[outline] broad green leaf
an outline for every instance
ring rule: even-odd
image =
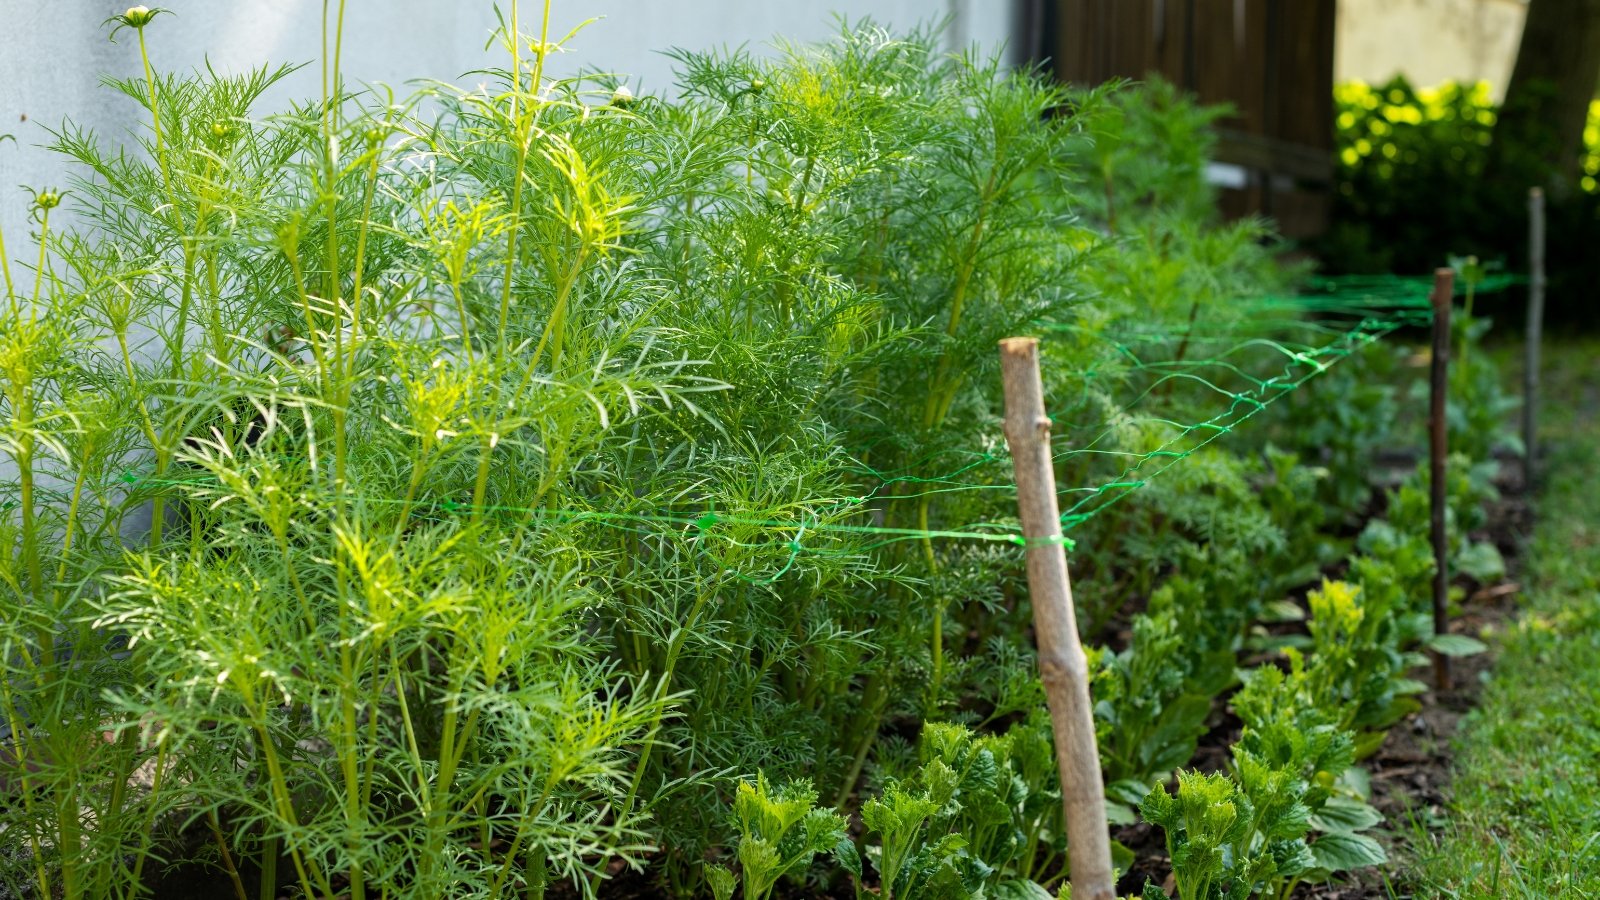
[[[1448,657],[1464,657],[1486,652],[1488,648],[1482,641],[1464,635],[1450,634],[1436,635],[1427,642],[1427,647],[1432,650]]]
[[[1260,634],[1252,637],[1248,644],[1251,649],[1267,652],[1278,651],[1289,648],[1304,650],[1313,646],[1312,638],[1303,634]]]
[[[1322,832],[1356,832],[1365,830],[1379,824],[1383,819],[1382,814],[1369,804],[1346,797],[1336,796],[1329,799],[1312,818],[1313,827]]]
[[[1150,772],[1164,772],[1187,763],[1194,754],[1198,738],[1211,709],[1211,699],[1205,696],[1186,695],[1171,703],[1163,712],[1160,723],[1148,739],[1149,754],[1147,767]]]
[[[1310,847],[1317,860],[1318,866],[1331,872],[1349,871],[1384,864],[1388,858],[1382,847],[1373,839],[1364,835],[1339,832],[1329,832],[1321,835]]]
[[[1391,686],[1395,694],[1405,696],[1416,695],[1426,693],[1429,689],[1425,683],[1416,679],[1402,678],[1391,681]]]
[[[1032,880],[1022,879],[1015,879],[1003,882],[996,886],[990,896],[995,900],[1054,900],[1051,894],[1044,888]]]
[[[1107,799],[1106,808],[1106,818],[1108,823],[1112,825],[1127,825],[1136,824],[1139,820],[1134,806]]]
[[[1143,801],[1150,789],[1148,783],[1135,779],[1122,779],[1106,785],[1106,798],[1136,806]]]
[[[1354,753],[1356,759],[1365,759],[1376,753],[1383,743],[1387,736],[1387,730],[1373,730],[1359,733],[1355,736]]]
[[[843,868],[858,880],[862,877],[862,862],[855,843],[847,836],[840,839],[831,852],[833,859]]]
[[[1263,621],[1280,623],[1302,621],[1306,618],[1305,610],[1299,605],[1287,599],[1281,599],[1267,604],[1263,611]]]
[[[1468,545],[1454,560],[1457,569],[1480,583],[1496,581],[1505,576],[1505,562],[1499,551],[1493,544],[1486,542],[1475,542]]]
[[[1113,839],[1110,844],[1113,869],[1118,872],[1126,872],[1130,870],[1136,860],[1135,852],[1121,842]]]

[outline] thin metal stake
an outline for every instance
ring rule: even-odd
[[[1073,900],[1115,900],[1102,775],[1097,748],[1086,661],[1077,629],[1061,530],[1050,442],[1051,421],[1045,413],[1037,338],[1010,338],[1000,341],[1005,403],[1004,429],[1013,458],[1020,516],[1027,547],[1027,570],[1040,672],[1050,712],[1063,797]]]
[[[1537,411],[1540,383],[1540,358],[1546,283],[1545,266],[1545,197],[1540,187],[1529,188],[1529,302],[1527,310],[1523,408],[1524,490],[1529,496],[1533,493],[1536,470],[1537,427]]]
[[[1449,580],[1449,552],[1446,520],[1448,497],[1447,470],[1447,422],[1446,417],[1454,272],[1448,268],[1436,269],[1432,294],[1433,322],[1430,390],[1430,481],[1431,535],[1436,567],[1433,585],[1433,615],[1435,635],[1445,635],[1449,629],[1448,596]],[[1448,690],[1451,682],[1449,656],[1435,651],[1433,657],[1436,688],[1441,691]]]

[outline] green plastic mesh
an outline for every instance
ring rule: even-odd
[[[1387,276],[1313,280],[1301,294],[1240,300],[1218,322],[1197,317],[1182,328],[1129,325],[1095,332],[1081,325],[1038,324],[1046,368],[1056,352],[1104,341],[1112,363],[1075,372],[1068,380],[1077,395],[1046,397],[1054,408],[1074,408],[1084,421],[1064,413],[1053,416],[1053,446],[1063,530],[1068,532],[1121,501],[1210,444],[1234,432],[1278,400],[1364,348],[1403,328],[1430,326],[1432,279]],[[411,509],[414,517],[438,519],[464,515],[510,516],[525,522],[589,523],[654,535],[675,533],[715,560],[719,550],[759,545],[732,532],[751,536],[768,550],[778,542],[787,548],[787,562],[763,574],[731,573],[759,585],[779,580],[803,554],[857,553],[902,541],[967,541],[1027,545],[1012,517],[928,528],[885,526],[885,509],[898,504],[925,503],[935,496],[980,491],[1016,495],[1008,456],[997,434],[992,449],[947,452],[902,472],[881,472],[861,465],[854,471],[859,492],[795,505],[807,514],[771,518],[732,515],[714,510],[645,512],[488,506],[480,510],[449,500]],[[161,489],[192,486],[198,479],[164,478],[130,470],[121,476],[122,485]],[[807,543],[819,534],[854,535],[847,551]],[[1522,279],[1499,275],[1471,286],[1478,293],[1504,290]],[[1171,394],[1182,392],[1182,408],[1203,410],[1180,421],[1164,409]],[[352,503],[396,506],[406,501],[385,497],[354,497]],[[1013,502],[982,504],[986,509],[1015,510]]]

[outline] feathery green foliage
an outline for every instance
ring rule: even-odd
[[[1255,336],[1246,302],[1284,285],[1263,222],[1218,223],[1202,178],[1208,111],[1166,88],[1070,90],[976,54],[940,55],[933,36],[849,23],[826,45],[679,55],[677,97],[634,97],[609,76],[547,77],[544,59],[559,47],[546,4],[534,35],[515,3],[501,13],[502,63],[475,89],[430,82],[411,94],[345,85],[326,47],[322,97],[267,116],[258,102],[292,68],[163,73],[158,9],[114,20],[137,33],[143,77],[107,82],[149,118],[128,152],[67,121],[52,140],[78,172],[69,188],[34,194],[36,260],[15,280],[9,257],[0,326],[0,450],[15,468],[0,496],[0,709],[8,736],[0,776],[20,800],[0,810],[0,831],[25,848],[16,878],[39,896],[130,898],[158,894],[169,862],[207,865],[236,897],[540,897],[556,881],[591,897],[619,870],[645,868],[673,896],[770,897],[831,859],[860,892],[890,897],[1046,897],[1067,881],[1059,783],[1027,637],[1029,619],[998,422],[997,338],[1045,330],[1062,478],[1084,541],[1074,560],[1088,635],[1128,621],[1131,644],[1095,650],[1102,745],[1119,810],[1187,761],[1263,616],[1339,553],[1323,522],[1343,524],[1355,506],[1320,509],[1321,476],[1286,454],[1235,455],[1208,444],[1219,434],[1330,363]],[[1321,755],[1262,725],[1237,749],[1234,779],[1183,775],[1176,801],[1159,788],[1145,802],[1185,860],[1185,897],[1340,868],[1303,837],[1330,796]],[[1296,681],[1292,703],[1335,711],[1326,744],[1392,723],[1410,634],[1379,616],[1350,623],[1313,605],[1311,687]],[[1415,499],[1401,489],[1388,535],[1372,526],[1365,594],[1396,609],[1413,600]],[[1476,514],[1482,478],[1459,487],[1461,520]],[[343,41],[342,4],[323,23],[326,46]],[[1140,466],[1185,461],[1160,481]]]

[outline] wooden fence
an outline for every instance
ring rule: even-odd
[[[1284,235],[1297,238],[1318,235],[1326,225],[1333,156],[1333,61],[1336,0],[1046,0],[1037,8],[1035,49],[1064,81],[1095,84],[1116,77],[1138,79],[1154,72],[1197,95],[1205,103],[1231,103],[1237,113],[1222,122],[1218,161],[1237,166],[1238,184],[1221,191],[1224,211],[1234,216],[1258,211],[1275,219]]]

